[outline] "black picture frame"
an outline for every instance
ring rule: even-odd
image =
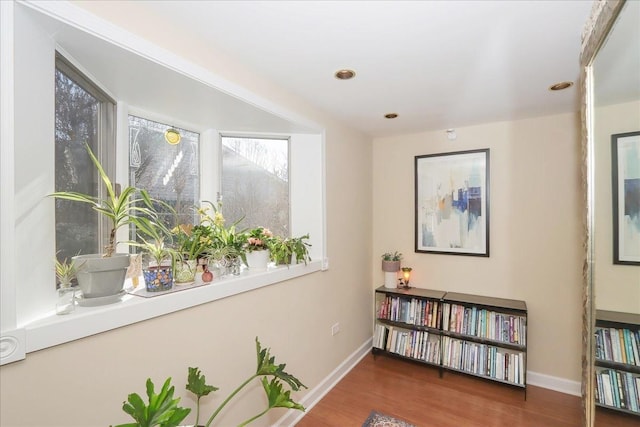
[[[472,150],[415,156],[415,252],[472,256],[489,257],[490,239],[490,149],[485,149]]]
[[[612,182],[613,224],[613,264],[640,266],[640,131],[616,134],[611,135],[612,163]]]

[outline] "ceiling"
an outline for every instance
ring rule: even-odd
[[[578,111],[579,95],[577,84],[565,91],[551,92],[547,87],[561,81],[578,81],[579,71],[580,36],[592,6],[592,1],[327,1],[201,1],[154,1],[136,2],[136,10],[145,11],[162,26],[170,21],[172,30],[200,40],[225,52],[252,71],[367,134],[374,137],[460,127],[474,124]],[[333,72],[343,68],[355,69],[356,77],[348,82],[336,79]],[[384,119],[384,114],[393,112],[399,115],[395,120]]]

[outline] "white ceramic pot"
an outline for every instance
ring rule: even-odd
[[[246,255],[247,266],[252,270],[266,270],[269,262],[270,256],[270,250],[259,250],[257,251],[248,252],[244,255]]]

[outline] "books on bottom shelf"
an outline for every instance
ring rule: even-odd
[[[608,406],[635,412],[640,413],[640,375],[613,369],[598,369],[596,372],[596,402]]]
[[[376,324],[373,341],[373,347],[403,356],[436,364],[440,364],[440,341],[437,336],[426,331],[410,330],[402,329],[381,324]]]
[[[510,351],[489,345],[462,340],[446,336],[442,336],[443,356],[443,366],[471,373],[509,382],[520,385],[525,385],[524,358],[524,353],[516,351]]]

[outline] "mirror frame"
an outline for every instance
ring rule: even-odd
[[[585,208],[583,223],[585,229],[583,246],[584,250],[583,277],[582,347],[582,374],[583,426],[588,427],[593,427],[595,422],[595,402],[594,385],[595,381],[594,358],[595,303],[593,278],[594,224],[594,183],[593,98],[593,86],[592,65],[597,53],[604,42],[626,0],[595,0],[590,17],[586,23],[582,35],[580,63],[581,115],[582,180]]]

